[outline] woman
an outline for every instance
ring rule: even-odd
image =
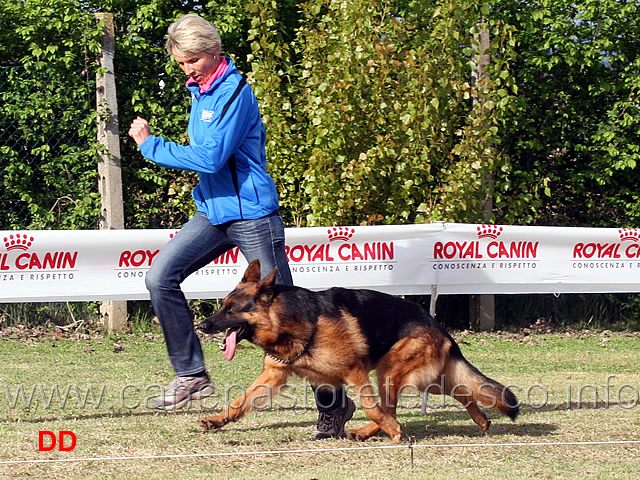
[[[260,259],[263,277],[278,266],[277,283],[293,285],[285,251],[284,227],[279,212],[279,206],[275,183],[266,171],[265,131],[256,98],[249,86],[245,84],[231,59],[220,55],[221,41],[215,26],[197,15],[189,14],[179,19],[168,28],[166,47],[188,77],[186,84],[191,93],[192,102],[188,130],[190,145],[183,146],[152,135],[147,120],[139,117],[132,122],[129,134],[137,143],[143,156],[161,166],[199,172],[199,183],[192,193],[198,212],[168,243],[157,256],[146,277],[146,285],[150,293],[152,305],[162,327],[170,360],[177,376],[160,396],[152,400],[150,407],[166,410],[177,410],[193,399],[199,399],[213,394],[214,390],[206,371],[200,342],[194,330],[193,317],[180,286],[186,277],[232,248],[237,246],[248,261]],[[317,393],[320,416],[313,439],[344,436],[344,424],[351,416],[355,407],[342,391],[330,392],[322,390]]]

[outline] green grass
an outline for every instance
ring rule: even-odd
[[[145,401],[173,379],[163,341],[151,333],[102,338],[70,334],[61,339],[52,333],[0,339],[0,461],[90,458],[154,457],[72,462],[0,464],[1,478],[67,479],[272,478],[304,479],[381,478],[477,478],[484,475],[494,478],[636,478],[640,467],[640,444],[561,445],[570,442],[607,442],[640,441],[640,420],[637,393],[640,388],[638,334],[577,332],[539,335],[502,334],[475,334],[460,332],[455,335],[467,359],[487,375],[513,387],[524,406],[516,423],[490,411],[493,422],[489,435],[483,436],[466,412],[438,396],[430,396],[425,416],[414,405],[422,399],[409,396],[403,399],[398,417],[407,435],[407,443],[398,449],[382,434],[360,444],[346,440],[309,441],[317,417],[309,390],[301,379],[293,378],[286,399],[274,399],[269,410],[256,412],[217,432],[201,432],[196,419],[225,402],[225,391],[230,389],[232,398],[241,386],[247,387],[261,370],[262,351],[254,348],[240,349],[232,363],[222,359],[215,342],[203,343],[211,378],[218,387],[218,397],[174,414],[160,413],[144,408]],[[39,431],[74,431],[78,444],[73,452],[38,452]],[[367,421],[363,410],[358,410],[349,425],[360,425]],[[84,397],[91,387],[95,396]],[[230,454],[225,456],[196,456],[208,454]]]

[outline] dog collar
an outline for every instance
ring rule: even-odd
[[[302,350],[302,351],[293,357],[287,360],[284,360],[277,357],[265,351],[265,354],[270,358],[279,363],[284,364],[290,364],[296,360],[300,357],[306,352],[308,346],[307,342]]]

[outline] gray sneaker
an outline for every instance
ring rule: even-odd
[[[347,397],[346,405],[324,412],[320,412],[317,423],[316,429],[311,436],[311,440],[318,440],[330,438],[341,438],[345,437],[345,432],[344,427],[347,421],[351,419],[356,408],[355,404],[351,399]]]
[[[166,388],[164,388],[161,395],[150,400],[148,404],[149,408],[159,409],[169,411],[173,411],[181,408],[187,404],[191,400],[197,400],[214,394],[215,390],[207,374],[200,376],[189,376],[181,377],[177,376]]]

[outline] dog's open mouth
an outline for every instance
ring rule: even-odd
[[[235,354],[237,348],[238,336],[238,332],[243,328],[241,327],[238,329],[227,329],[223,343],[219,346],[222,352],[223,357],[228,360],[232,360]]]

